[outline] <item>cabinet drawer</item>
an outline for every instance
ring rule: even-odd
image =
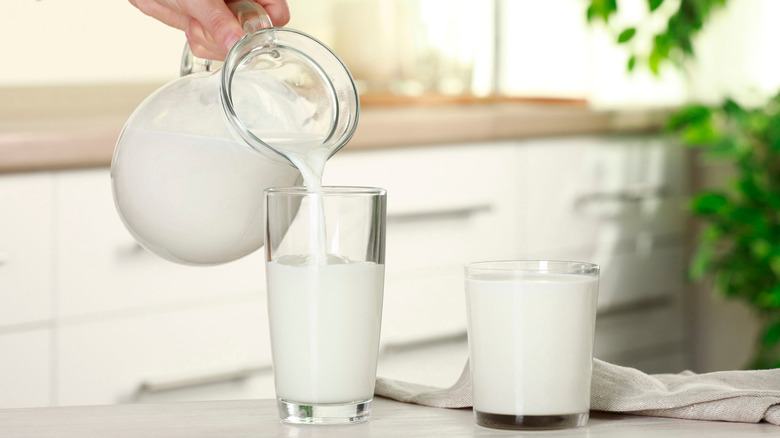
[[[474,144],[416,147],[412,149],[395,149],[343,152],[336,155],[328,161],[323,180],[327,185],[357,185],[382,187],[388,190],[388,215],[422,214],[471,208],[484,205],[505,204],[513,199],[515,188],[512,168],[516,151],[513,143],[491,143],[487,144]]]
[[[197,382],[199,378],[229,372],[271,365],[270,342],[264,295],[203,307],[187,307],[174,312],[155,313],[102,320],[84,319],[65,322],[58,328],[57,341],[58,362],[57,381],[59,401],[62,405],[123,403],[149,399],[144,384],[188,380]],[[235,384],[237,392],[242,388],[239,381]]]
[[[51,304],[52,266],[53,188],[53,176],[48,173],[0,176],[0,327],[23,323],[48,320],[52,317]]]
[[[114,207],[108,169],[86,171],[64,172],[58,175],[58,226],[56,259],[59,267],[58,284],[60,299],[58,308],[60,317],[69,317],[113,311],[154,307],[264,289],[264,270],[261,251],[237,261],[223,265],[206,267],[182,265],[167,261],[142,249],[125,229]]]
[[[608,255],[604,257],[596,257],[597,263],[603,263],[601,274],[599,297],[599,308],[604,309],[623,306],[664,296],[678,296],[682,293],[685,277],[685,252],[683,246],[673,246],[646,253],[617,253]]]
[[[387,272],[386,277],[382,329],[382,343],[405,343],[465,333],[466,327],[465,292],[462,266],[449,266],[451,267],[428,268],[415,271],[395,272]]]
[[[494,210],[499,207],[485,204],[462,209],[444,210],[431,214],[409,215],[389,215],[387,226],[386,259],[387,269],[392,272],[451,266],[462,267],[466,262],[495,257],[499,254],[510,250],[507,240],[503,238],[504,231],[496,226],[501,220],[500,214]]]
[[[4,333],[0,334],[0,375],[0,409],[5,408],[38,407],[50,405],[50,379],[52,362],[50,352],[50,342],[51,332],[48,328],[21,332]]]
[[[548,248],[562,249],[587,246],[594,240],[603,239],[613,229],[619,229],[621,237],[632,237],[640,233],[659,235],[681,234],[685,231],[684,198],[685,189],[684,172],[684,157],[681,148],[643,137],[610,138],[580,137],[567,139],[536,140],[523,143],[519,157],[519,170],[522,180],[522,185],[531,189],[524,191],[519,203],[519,215],[523,221],[525,231],[519,241],[525,250]]]
[[[645,362],[663,362],[663,357],[677,357],[681,351],[690,350],[686,348],[688,340],[686,333],[684,314],[678,300],[671,300],[664,304],[618,313],[601,314],[597,317],[594,356],[600,359],[621,365],[632,366]],[[686,358],[690,361],[690,353]]]

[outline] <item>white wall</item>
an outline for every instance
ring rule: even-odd
[[[775,92],[780,85],[780,57],[774,56],[775,46],[780,39],[780,0],[729,0],[729,8],[715,15],[710,26],[698,40],[698,58],[689,78],[669,68],[664,69],[660,78],[653,77],[644,67],[631,76],[624,71],[628,53],[614,43],[615,36],[601,26],[588,26],[584,19],[586,2],[582,0],[502,0],[504,38],[500,62],[501,90],[513,95],[588,98],[595,107],[623,107],[679,104],[690,98],[716,101],[726,95],[761,97]],[[144,15],[125,0],[5,0],[0,18],[0,33],[6,65],[0,72],[0,86],[124,82],[162,82],[176,77],[184,35]],[[288,0],[292,11],[291,26],[317,36],[348,59],[350,50],[370,44],[372,28],[379,31],[387,16],[377,13],[348,14],[361,4],[398,5],[418,10],[423,16],[415,26],[429,26],[437,21],[453,23],[453,14],[465,16],[463,34],[438,32],[453,41],[451,48],[439,40],[444,50],[478,51],[470,55],[480,63],[477,72],[483,92],[487,73],[484,64],[490,65],[492,48],[483,43],[470,47],[462,41],[485,41],[491,30],[483,16],[492,10],[489,2],[450,1],[445,7],[441,0]],[[642,21],[646,13],[646,0],[621,0],[619,21],[628,24]],[[371,57],[379,62],[388,56],[372,46]],[[413,35],[425,33],[411,31],[397,23],[390,28]],[[339,36],[349,35],[353,46],[339,43]],[[363,11],[381,11],[382,7],[367,8]],[[668,0],[665,7],[674,6],[675,0]]]
[[[0,41],[2,41],[4,66],[0,71],[0,86],[165,81],[178,76],[178,66],[184,41],[184,35],[142,14],[126,0],[4,0],[0,17]]]
[[[584,20],[586,2],[579,0],[550,0],[543,2],[527,0],[503,0],[506,8],[503,25],[508,37],[502,55],[504,67],[502,88],[509,93],[523,95],[549,95],[563,97],[586,98],[596,107],[640,107],[677,105],[692,99],[716,102],[726,96],[752,96],[754,101],[777,92],[780,85],[780,58],[773,55],[780,37],[780,2],[773,0],[729,0],[727,8],[713,13],[711,21],[696,41],[697,60],[685,74],[669,66],[662,67],[660,77],[653,76],[645,66],[638,64],[633,75],[625,72],[629,52],[615,43],[617,34],[598,22],[590,27]],[[623,0],[618,2],[621,13],[616,18],[620,24],[646,26],[648,13],[645,0]],[[678,2],[667,0],[662,8],[674,8]],[[651,26],[664,25],[650,21]]]

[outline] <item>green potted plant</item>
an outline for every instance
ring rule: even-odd
[[[755,108],[744,108],[730,99],[718,107],[694,105],[680,109],[670,116],[668,128],[680,136],[682,143],[704,149],[710,157],[727,161],[734,167],[734,175],[723,189],[702,191],[694,196],[691,202],[692,212],[703,222],[689,270],[692,280],[711,278],[716,289],[727,297],[745,301],[759,316],[762,329],[748,368],[780,368],[780,92],[762,106]],[[628,26],[615,28],[616,0],[591,0],[587,14],[588,20],[603,20],[615,33],[618,44],[628,44],[639,34],[652,38],[650,53],[631,53],[627,68],[632,71],[638,63],[646,62],[650,70],[657,74],[662,63],[669,62],[682,66],[685,60],[694,56],[693,36],[703,28],[711,14],[725,4],[727,0],[680,0],[677,8],[668,17],[666,29],[656,32],[638,32],[637,27]],[[654,13],[663,5],[664,0],[647,0],[650,13]]]

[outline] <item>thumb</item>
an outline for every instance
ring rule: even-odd
[[[221,45],[227,51],[234,45],[236,41],[242,37],[244,33],[239,24],[237,19],[232,13],[223,0],[207,0],[207,1],[194,2],[192,9],[187,12],[200,23],[207,34],[211,36],[215,42]]]

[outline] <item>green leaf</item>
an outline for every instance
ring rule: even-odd
[[[763,259],[769,256],[772,249],[772,245],[767,240],[763,239],[759,239],[752,242],[750,246],[751,251],[754,257],[758,259]]]
[[[749,245],[752,240],[758,238],[769,238],[768,231],[768,225],[767,220],[762,209],[739,205],[727,211],[724,209],[718,213],[728,213],[727,217],[733,224],[737,224],[735,232],[745,245]]]
[[[657,76],[659,73],[659,65],[662,59],[662,57],[655,48],[654,48],[650,55],[648,59],[648,64],[652,72]]]
[[[723,110],[728,114],[733,116],[740,115],[744,113],[744,109],[735,101],[733,99],[727,98],[722,106]]]
[[[737,144],[735,139],[731,138],[722,138],[712,143],[711,147],[708,149],[708,153],[715,158],[735,158],[739,155],[738,148]]]
[[[704,278],[712,267],[713,263],[714,249],[709,245],[700,245],[693,257],[690,265],[689,272],[690,278],[697,281]]]
[[[755,297],[755,301],[759,308],[766,310],[773,310],[780,309],[780,289],[775,291],[765,291],[760,293]],[[778,342],[778,340],[775,340],[771,343],[773,344]]]
[[[758,307],[763,310],[772,310],[780,308],[780,295],[776,295],[768,291],[762,291],[756,295],[754,300],[757,306]]]
[[[769,264],[772,270],[777,278],[780,279],[780,255],[775,255],[769,260]]]
[[[699,234],[698,238],[702,245],[711,245],[718,241],[723,236],[723,232],[716,226],[712,224],[709,224],[702,229]]]
[[[654,43],[653,52],[657,52],[658,56],[663,59],[668,58],[670,50],[673,44],[672,39],[669,34],[657,34],[654,39]]]
[[[714,144],[721,140],[721,135],[715,121],[713,114],[713,110],[705,106],[699,105],[694,105],[683,108],[672,114],[669,118],[667,124],[667,129],[678,131],[682,138],[684,144],[693,145]]]
[[[729,200],[721,194],[710,192],[701,194],[695,197],[692,202],[691,207],[694,211],[700,214],[707,215],[719,213],[724,208],[729,205]]]
[[[608,22],[611,15],[617,11],[617,4],[616,0],[592,0],[590,6],[587,8],[586,15],[589,22],[598,17],[602,17],[605,22]]]
[[[716,289],[722,293],[727,296],[733,295],[733,290],[730,286],[731,280],[731,276],[732,272],[727,270],[715,270],[715,281]]]
[[[750,175],[749,177],[743,178],[736,183],[736,187],[744,198],[752,201],[761,202],[764,198],[765,191],[760,187],[758,185],[755,179],[755,175]],[[762,211],[760,210],[751,210],[752,215],[761,215]]]
[[[678,37],[676,45],[687,55],[690,57],[693,57],[694,53],[693,45],[690,38],[686,35],[687,36],[682,36]]]
[[[775,322],[768,325],[766,329],[762,338],[762,342],[766,345],[774,345],[780,342],[780,322]]]
[[[713,125],[708,121],[698,123],[692,123],[681,130],[682,141],[686,144],[691,145],[699,145],[715,143],[718,139],[718,135]]]
[[[627,66],[627,70],[630,72],[634,70],[636,63],[636,57],[637,56],[633,55],[629,58]],[[780,141],[778,141],[778,145],[780,145]]]
[[[654,11],[663,4],[663,0],[648,0],[648,2],[649,8],[651,12]]]
[[[624,30],[619,34],[617,42],[620,43],[625,43],[631,40],[634,36],[636,32],[636,28],[632,27]]]
[[[667,129],[676,130],[681,128],[690,123],[698,123],[709,120],[712,116],[712,111],[709,107],[701,105],[691,105],[674,112],[669,118],[667,124]]]

